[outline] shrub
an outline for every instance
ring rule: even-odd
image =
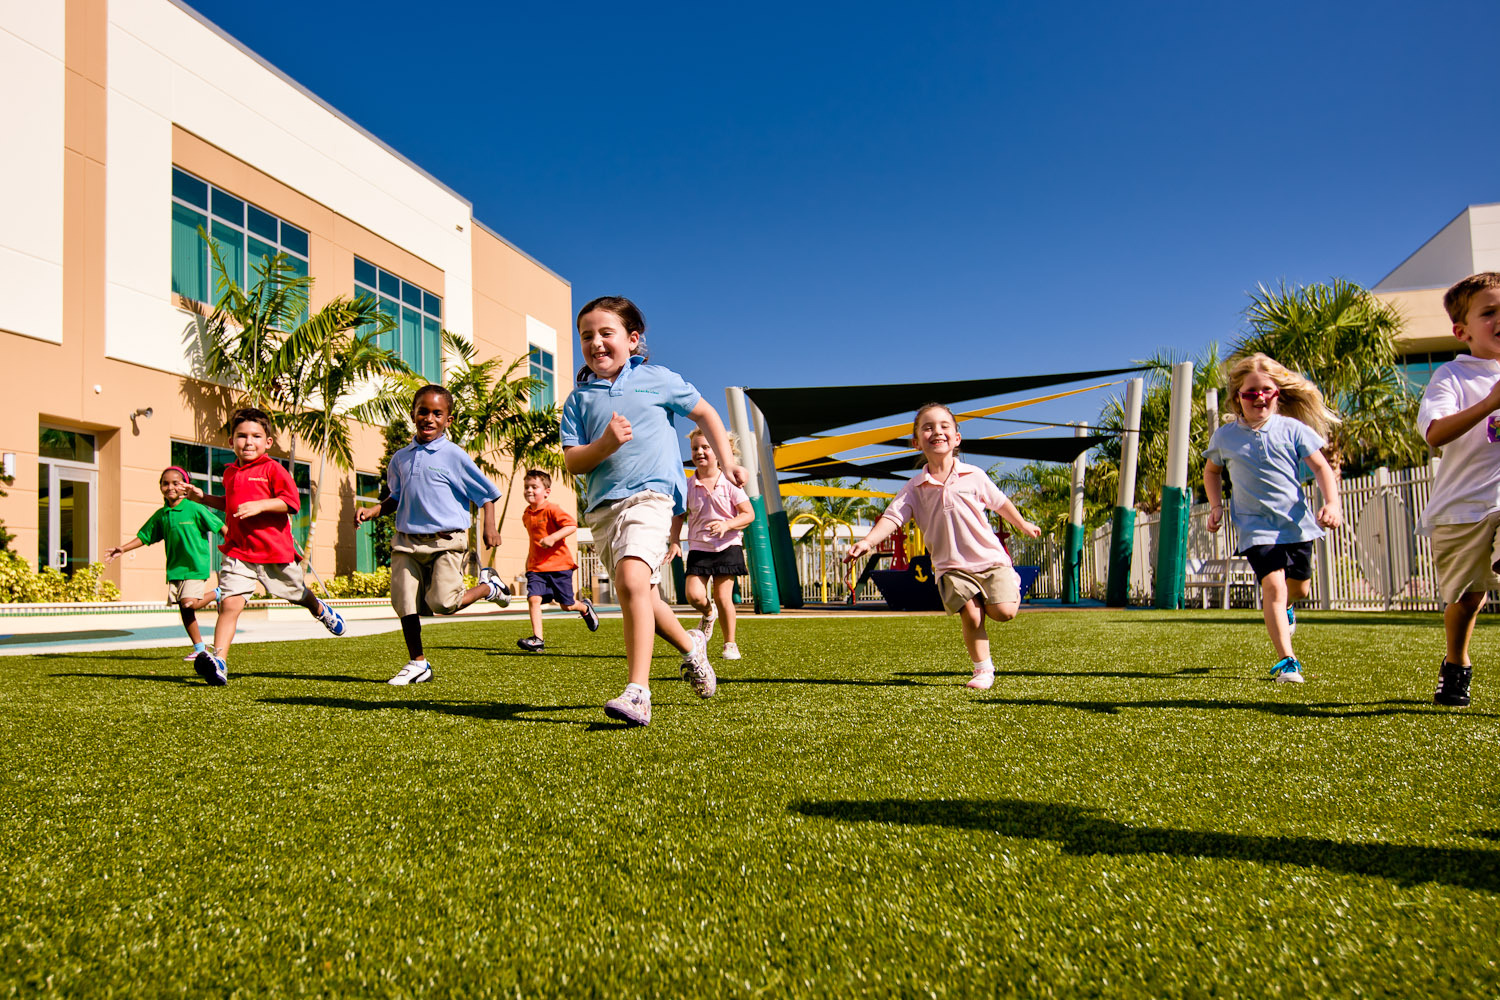
[[[332,598],[372,598],[389,596],[390,590],[390,567],[382,567],[370,573],[356,572],[348,575],[331,577],[312,585],[311,589],[320,596]]]
[[[97,563],[78,568],[70,577],[50,566],[38,573],[28,560],[11,551],[0,551],[0,603],[48,603],[113,601],[119,599],[120,591],[116,585],[102,578],[104,566]]]

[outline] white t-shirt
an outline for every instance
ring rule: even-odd
[[[1500,508],[1500,412],[1489,416],[1443,447],[1430,498],[1422,514],[1421,533],[1428,534],[1435,525],[1476,523]],[[1436,369],[1420,402],[1417,426],[1424,439],[1432,422],[1480,402],[1500,379],[1500,361],[1461,355]]]

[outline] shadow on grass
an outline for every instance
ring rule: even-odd
[[[597,709],[596,705],[534,705],[522,703],[473,702],[449,702],[426,699],[407,701],[368,701],[346,698],[307,696],[257,699],[259,704],[326,708],[356,711],[397,711],[428,712],[489,721],[517,721],[579,726],[594,730],[624,727],[576,719],[533,717],[527,713]]]
[[[526,659],[544,658],[550,654],[557,655],[572,659],[577,658],[594,658],[624,660],[623,650],[610,653],[586,653],[565,651],[553,646],[541,653],[537,653],[523,650],[511,644],[511,648],[500,647],[450,646],[424,642],[424,647],[431,650],[472,651],[483,652],[492,656],[511,657]],[[673,650],[670,655],[679,657],[682,655]],[[666,654],[657,653],[654,658],[663,658]]]
[[[1422,627],[1426,625],[1441,629],[1444,621],[1440,612],[1416,612],[1396,613],[1373,611],[1361,616],[1355,616],[1299,611],[1297,617],[1298,625],[1313,628],[1319,625],[1347,625],[1364,627],[1377,626]],[[1172,624],[1211,625],[1242,625],[1262,620],[1260,609],[1244,609],[1247,613],[1245,617],[1235,617],[1192,614],[1183,614],[1172,619]]]
[[[855,686],[876,687],[885,686],[902,687],[925,686],[938,686],[900,677],[884,680],[847,679],[841,678],[797,678],[793,677],[779,678],[773,677],[769,678],[718,676],[719,686],[738,684],[766,684]]]
[[[1099,816],[1096,808],[1015,800],[921,800],[889,799],[872,801],[808,801],[791,803],[789,812],[843,822],[864,822],[991,831],[1003,836],[1053,841],[1061,845],[1063,853],[1080,856],[1153,854],[1189,858],[1208,858],[1319,868],[1339,873],[1378,877],[1406,886],[1432,882],[1492,893],[1500,892],[1500,851],[1375,843],[1350,843],[1310,837],[1276,837],[1130,826]]]
[[[1083,671],[1003,670],[997,669],[994,674],[998,677],[1087,677],[1141,679],[1180,679],[1207,676],[1213,671],[1210,667],[1189,667],[1170,672]],[[898,671],[893,674],[899,677],[967,677],[971,675],[971,670],[943,670],[939,671]]]
[[[149,675],[106,673],[88,673],[74,672],[48,675],[53,678],[84,678],[105,679],[121,681],[139,681],[181,684],[205,684],[202,680],[191,674],[153,674]]]
[[[1273,716],[1320,719],[1357,718],[1396,715],[1423,715],[1446,714],[1456,717],[1481,718],[1494,718],[1493,713],[1447,712],[1432,705],[1430,701],[1394,699],[1365,703],[1325,703],[1255,702],[1211,699],[1172,699],[1126,702],[1053,700],[1047,699],[983,699],[982,704],[1002,706],[1031,707],[1056,707],[1103,714],[1116,714],[1125,709],[1207,709],[1263,712]]]
[[[26,633],[0,636],[0,645],[39,645],[70,641],[86,641],[133,637],[134,633],[127,630],[83,630],[81,631],[69,631]]]
[[[358,684],[385,683],[385,678],[364,677],[340,674],[311,674],[288,672],[264,671],[247,671],[234,675],[238,678],[260,678],[323,682],[357,683]]]
[[[320,682],[367,683],[385,683],[378,679],[337,674],[325,675],[278,672],[247,671],[232,673],[232,680],[256,678],[282,679]],[[148,681],[191,684],[202,683],[197,677],[188,673],[180,675],[152,675],[105,673],[86,673],[74,672],[51,674],[55,678],[97,678],[122,681]]]

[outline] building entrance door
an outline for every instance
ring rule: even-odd
[[[61,449],[49,439],[67,435],[73,456],[93,458],[93,435],[43,429],[43,456],[39,462],[38,516],[39,537],[38,568],[53,567],[68,575],[78,568],[97,561],[97,515],[98,473],[92,462],[87,463],[56,457]]]

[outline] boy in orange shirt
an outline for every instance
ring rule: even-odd
[[[517,640],[518,647],[533,652],[540,652],[544,649],[541,607],[546,600],[554,600],[564,609],[578,612],[592,632],[598,629],[598,617],[591,602],[586,598],[575,601],[573,590],[573,572],[577,564],[565,540],[577,530],[577,519],[549,500],[551,479],[547,472],[527,469],[523,482],[523,493],[528,505],[521,515],[530,540],[526,569],[529,618],[534,635]]]

